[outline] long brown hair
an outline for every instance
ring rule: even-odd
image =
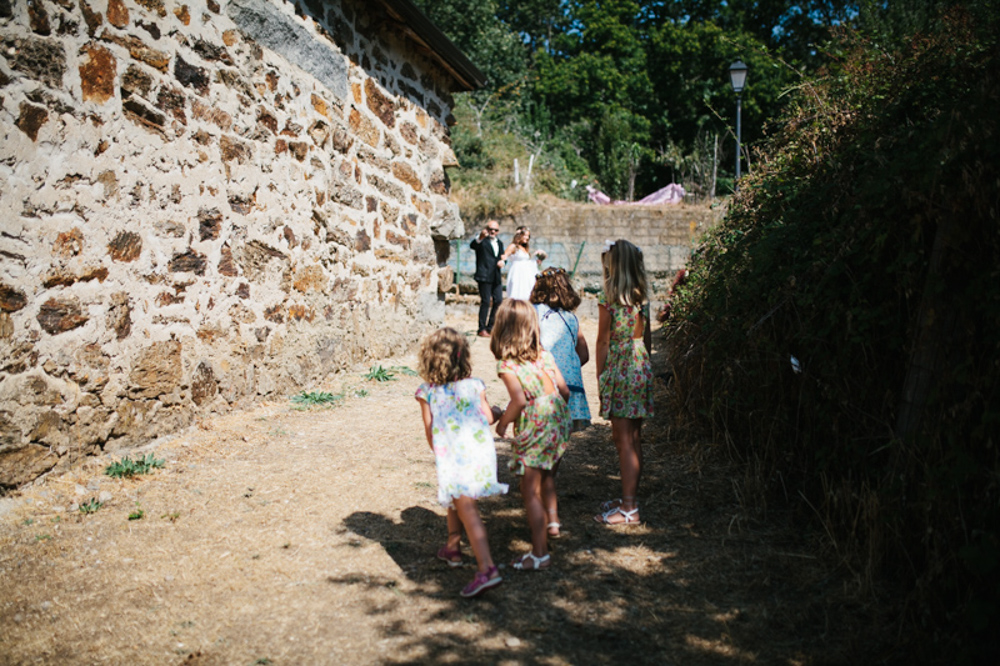
[[[516,232],[512,240],[512,244],[524,248],[530,255],[530,230],[522,227]],[[523,243],[519,242],[519,240],[526,241]]]
[[[472,370],[468,344],[464,337],[452,328],[444,327],[432,333],[425,338],[419,351],[418,370],[421,377],[430,384],[442,385],[470,377]]]
[[[608,304],[635,305],[643,305],[647,296],[647,283],[642,252],[638,247],[624,239],[617,239],[602,256],[602,262],[604,269],[604,292]]]
[[[514,360],[520,362],[534,362],[541,356],[542,349],[540,331],[537,315],[533,306],[526,301],[515,299],[504,299],[498,309],[493,330],[491,334],[490,349],[497,360]]]

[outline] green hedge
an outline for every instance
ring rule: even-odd
[[[830,543],[871,593],[888,590],[899,600],[899,636],[916,655],[948,655],[959,661],[998,656],[991,630],[1000,620],[1000,403],[1000,174],[1000,53],[996,18],[976,21],[955,11],[934,30],[917,36],[895,51],[855,36],[845,42],[842,66],[798,90],[798,101],[754,164],[725,220],[693,253],[690,278],[676,304],[665,336],[674,371],[674,408],[677,416],[707,426],[749,470],[746,489],[760,506],[787,501],[822,522]]]

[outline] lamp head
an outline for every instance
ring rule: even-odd
[[[729,70],[731,85],[735,93],[740,94],[745,86],[748,69],[747,65],[740,60],[739,60],[730,65]]]

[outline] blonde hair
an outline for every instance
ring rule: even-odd
[[[452,328],[444,327],[432,333],[423,340],[419,353],[418,370],[421,377],[430,384],[441,385],[457,381],[471,376],[472,370],[468,344],[463,336]]]
[[[490,349],[497,360],[514,360],[520,362],[533,362],[541,356],[541,337],[537,315],[533,306],[526,301],[515,299],[504,299],[496,312],[495,325],[491,334]]]
[[[628,306],[641,305],[646,301],[647,285],[643,256],[638,247],[624,239],[617,239],[602,256],[602,262],[604,269],[604,292],[608,304],[620,304]]]

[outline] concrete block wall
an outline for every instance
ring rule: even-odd
[[[570,270],[576,267],[575,282],[578,287],[594,290],[599,287],[602,271],[600,259],[605,240],[626,239],[638,245],[643,251],[646,270],[658,289],[665,280],[668,285],[675,272],[686,264],[693,246],[707,230],[722,220],[724,208],[703,205],[628,206],[624,205],[568,204],[561,205],[535,205],[516,215],[501,220],[501,241],[509,243],[516,228],[524,224],[532,230],[532,250],[543,249],[549,254],[542,267],[560,266]],[[475,257],[467,245],[481,228],[485,221],[469,221],[465,240],[454,241],[449,263],[459,271],[461,283],[471,282],[475,267]]]
[[[448,133],[452,80],[372,3],[356,0],[292,3],[276,0],[0,0],[0,493],[85,456],[135,445],[186,426],[198,417],[305,389],[328,373],[407,349],[444,317],[435,244],[463,234],[462,223],[450,201],[444,167],[455,164]]]

